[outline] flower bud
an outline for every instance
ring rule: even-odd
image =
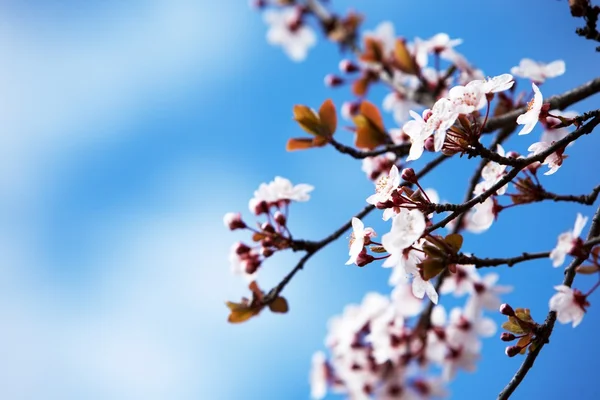
[[[424,144],[424,148],[428,151],[433,152],[435,151],[434,141],[434,137],[430,136],[425,140]]]
[[[223,219],[225,226],[229,228],[231,230],[242,229],[246,228],[246,224],[243,221],[240,213],[235,213],[229,212],[231,213],[226,213]]]
[[[276,232],[275,231],[274,227],[269,223],[267,222],[263,222],[265,223],[261,224],[261,230],[265,232],[272,233]]]
[[[401,175],[402,179],[409,183],[416,184],[417,182],[417,178],[415,173],[413,169],[411,168],[405,168],[404,170],[403,168]]]
[[[509,357],[513,357],[518,354],[519,354],[522,349],[521,347],[514,345],[516,346],[510,346],[506,347],[505,352],[505,354]]]
[[[339,66],[340,71],[344,73],[351,73],[359,71],[359,67],[351,61],[347,59],[343,59],[345,60],[340,61]]]
[[[374,261],[374,257],[371,255],[367,254],[365,249],[363,249],[359,254],[357,257],[356,264],[357,266],[362,267]]]
[[[251,251],[250,247],[241,242],[238,242],[235,248],[235,253],[238,255],[242,255],[246,254]]]
[[[329,87],[336,87],[342,85],[344,82],[344,80],[338,76],[331,74],[329,74],[325,76],[324,81],[325,85]]]
[[[590,5],[590,4],[589,0],[569,0],[569,4],[571,13],[573,17],[580,17],[584,16],[588,9]]]
[[[261,249],[261,253],[265,258],[269,257],[274,254],[274,251],[270,248],[266,247],[262,247]]]
[[[274,214],[274,218],[275,222],[281,226],[285,226],[286,224],[286,218],[284,214],[279,211],[278,211]]]
[[[515,159],[519,157],[520,156],[518,152],[514,151],[510,151],[506,153],[506,157],[509,158],[515,158]]]
[[[360,108],[360,101],[355,101],[357,102],[344,102],[341,108],[341,113],[344,118],[348,120],[352,120],[353,117],[359,112]]]
[[[503,304],[502,303],[499,309],[500,313],[507,316],[515,316],[515,313],[512,307],[506,303]]]
[[[249,3],[251,8],[260,9],[264,8],[266,5],[266,0],[250,0]]]
[[[254,274],[257,271],[261,264],[260,260],[256,258],[249,258],[251,259],[244,260],[243,263],[245,272],[250,275]]]
[[[504,332],[500,335],[500,339],[503,341],[508,342],[512,341],[516,339],[516,336],[513,334],[508,332]]]

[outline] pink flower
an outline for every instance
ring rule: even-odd
[[[505,173],[506,165],[500,164],[493,161],[489,161],[482,170],[482,174],[483,182],[478,183],[475,188],[474,194],[478,195],[483,193],[488,190],[504,177]],[[497,149],[497,154],[503,157],[505,156],[505,152],[502,146],[498,144]],[[507,185],[503,186],[494,193],[498,195],[503,195],[506,191]]]
[[[407,161],[415,160],[420,158],[424,150],[425,140],[432,134],[426,130],[426,123],[424,118],[430,114],[431,110],[428,109],[423,112],[422,116],[411,110],[409,111],[410,115],[413,119],[405,123],[402,129],[410,137],[411,145]]]
[[[523,58],[520,62],[519,66],[513,67],[511,69],[511,74],[524,78],[530,78],[533,82],[542,83],[548,78],[556,77],[565,73],[565,64],[563,60],[557,60],[548,64],[537,62],[527,58]]]
[[[493,197],[489,197],[482,203],[477,203],[465,218],[465,229],[473,233],[480,233],[485,231],[490,228],[496,217],[495,204]]]
[[[404,249],[409,247],[420,238],[424,231],[426,226],[425,218],[422,212],[416,209],[404,210],[393,218],[391,231],[382,236],[382,245],[391,255],[402,256]]]
[[[573,327],[575,327],[580,324],[586,311],[586,307],[589,306],[586,296],[576,289],[573,289],[565,285],[559,285],[554,287],[558,292],[549,300],[549,309],[556,312],[558,321],[564,324],[571,322]]]
[[[550,252],[550,258],[553,262],[553,267],[560,267],[564,262],[566,255],[572,252],[580,240],[579,236],[587,222],[588,218],[583,216],[578,212],[573,230],[561,234],[558,238],[558,242],[555,248]]]
[[[532,84],[532,88],[534,92],[534,97],[528,105],[528,110],[523,114],[519,115],[517,119],[517,123],[524,126],[519,133],[519,135],[524,135],[530,133],[533,129],[538,121],[542,107],[543,103],[543,98],[541,93],[539,89],[534,82]]]
[[[441,58],[449,59],[451,62],[455,55],[454,47],[462,43],[462,39],[452,39],[445,33],[439,33],[426,40],[417,37],[414,44],[416,51],[416,57],[417,63],[421,66],[427,65],[428,54],[435,53],[439,54]]]

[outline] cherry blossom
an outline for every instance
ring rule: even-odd
[[[249,202],[249,207],[250,211],[256,214],[259,214],[267,211],[259,206],[264,203],[268,208],[272,205],[276,205],[281,201],[285,202],[292,201],[304,202],[310,199],[309,193],[315,188],[312,185],[304,184],[293,185],[288,179],[277,176],[269,183],[262,183],[254,193],[254,197]]]
[[[431,111],[431,114],[427,120],[425,130],[428,133],[434,133],[434,148],[436,152],[439,152],[442,148],[445,138],[447,130],[452,126],[458,117],[459,113],[455,109],[454,105],[451,100],[444,98],[440,98],[434,105]]]
[[[558,285],[554,287],[558,292],[550,298],[549,305],[550,310],[556,312],[558,321],[563,324],[566,324],[572,321],[572,326],[575,327],[580,324],[586,311],[586,307],[589,306],[586,295],[582,294],[579,290],[571,288],[565,285]]]
[[[517,120],[517,124],[524,125],[524,126],[518,134],[519,135],[524,135],[530,133],[533,129],[537,123],[539,118],[543,103],[543,98],[541,93],[539,89],[535,83],[532,83],[532,88],[534,92],[534,97],[528,105],[528,109],[525,113],[518,116]]]
[[[388,253],[393,254],[402,255],[403,250],[407,248],[420,238],[424,231],[426,226],[425,218],[422,212],[416,209],[404,210],[393,218],[391,230],[382,237],[382,244]]]
[[[560,235],[559,234],[557,246],[550,252],[550,258],[553,262],[553,267],[560,267],[564,262],[566,255],[571,253],[577,245],[581,239],[579,237],[583,229],[587,222],[588,218],[579,213],[578,212],[574,227],[572,231],[565,232]]]
[[[426,293],[432,303],[437,304],[438,302],[438,295],[433,284],[428,280],[423,279],[420,274],[416,274],[413,276],[412,287],[412,291],[415,297],[422,299]]]
[[[367,177],[371,180],[375,181],[380,178],[382,174],[387,174],[391,167],[395,164],[397,157],[394,153],[390,152],[377,156],[373,157],[367,157],[363,159],[362,164],[362,171],[366,173]]]
[[[464,222],[466,230],[473,233],[480,233],[485,231],[490,228],[496,217],[495,206],[495,201],[493,197],[489,197],[482,203],[477,203],[467,215]]]
[[[510,69],[512,74],[523,78],[527,78],[539,84],[543,83],[546,79],[556,77],[565,73],[565,64],[563,60],[557,60],[547,64],[541,62],[537,62],[528,58],[525,58],[521,60],[519,65]]]
[[[392,112],[394,119],[397,124],[401,124],[407,121],[409,118],[411,110],[421,108],[420,104],[412,100],[407,96],[395,91],[390,93],[384,98],[382,106],[384,110],[388,112]]]
[[[505,176],[506,165],[500,164],[494,161],[490,161],[483,167],[481,175],[484,180],[476,185],[473,193],[477,195],[484,193],[496,184],[500,180]],[[504,185],[496,191],[496,195],[503,195],[506,191],[508,185]],[[502,146],[498,144],[497,149],[497,154],[503,157],[505,156],[505,152]]]
[[[306,58],[309,48],[316,44],[317,37],[314,31],[308,26],[302,22],[302,15],[298,8],[286,8],[281,10],[271,9],[264,11],[264,21],[271,26],[267,33],[267,40],[270,44],[282,46],[287,55],[294,61],[302,61]]]
[[[443,282],[440,292],[443,294],[453,293],[456,297],[462,296],[473,291],[473,284],[481,279],[474,265],[456,265],[456,272],[446,277]]]
[[[473,283],[473,295],[469,300],[470,304],[466,307],[474,307],[475,310],[481,309],[494,310],[498,309],[501,303],[499,295],[512,291],[512,287],[508,286],[495,285],[499,278],[498,273],[490,273]]]
[[[368,244],[368,238],[376,236],[375,231],[371,228],[365,228],[363,222],[359,219],[353,216],[352,223],[353,231],[351,235],[350,242],[349,259],[346,263],[346,266],[357,262],[357,258],[364,247],[366,242]]]
[[[504,74],[486,79],[483,82],[483,92],[488,94],[491,93],[495,93],[507,90],[511,88],[514,84],[514,77],[510,74]]]
[[[396,190],[399,185],[401,180],[401,176],[398,169],[396,165],[393,165],[390,170],[388,175],[380,177],[377,182],[376,187],[376,193],[370,196],[366,199],[367,203],[374,205],[379,203],[383,203],[391,199],[392,192]]]
[[[564,159],[568,157],[564,153],[564,148],[559,148],[554,152],[547,156],[542,163],[542,165],[548,165],[549,170],[543,174],[548,175],[554,174],[562,165]],[[527,156],[532,156],[540,153],[545,151],[552,146],[556,142],[548,142],[543,141],[537,142],[529,146],[528,151],[532,152]]]
[[[428,54],[434,53],[439,55],[443,58],[452,60],[455,54],[454,47],[462,43],[462,39],[452,39],[445,33],[439,33],[426,40],[417,37],[414,44],[416,51],[416,57],[417,63],[421,66],[427,65]]]
[[[452,103],[456,112],[462,114],[468,114],[485,107],[487,100],[483,89],[484,87],[484,82],[479,80],[469,82],[466,86],[456,86],[450,89],[448,96]]]
[[[569,130],[566,127],[556,128],[554,127],[558,125],[562,122],[557,118],[552,117],[555,116],[559,116],[567,119],[571,119],[576,117],[580,114],[575,111],[569,111],[563,112],[559,110],[550,110],[546,119],[545,129],[542,134],[540,140],[542,142],[547,142],[549,143],[558,141],[562,139],[569,134]],[[567,147],[573,145],[575,142],[570,142]]]
[[[423,153],[425,141],[431,134],[431,132],[426,131],[426,123],[425,119],[431,114],[431,110],[428,109],[423,112],[423,117],[411,110],[408,112],[413,119],[405,123],[402,129],[410,138],[411,146],[407,160],[408,161],[419,159]]]

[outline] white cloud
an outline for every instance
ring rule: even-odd
[[[40,185],[44,183],[43,173],[67,148],[73,150],[83,142],[119,139],[110,134],[129,121],[137,119],[145,108],[172,104],[190,86],[209,93],[225,80],[248,54],[245,31],[248,11],[245,6],[231,2],[201,2],[189,0],[149,0],[140,2],[109,2],[98,11],[92,7],[72,10],[64,15],[49,9],[41,13],[34,7],[20,6],[20,13],[10,13],[10,5],[0,5],[0,116],[0,189],[14,197],[16,202],[23,201],[23,196],[36,197]]]

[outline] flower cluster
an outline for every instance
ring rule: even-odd
[[[249,210],[257,216],[266,216],[266,221],[256,223],[256,228],[249,226],[242,218],[241,213],[227,213],[224,217],[224,224],[231,230],[245,229],[252,233],[252,240],[257,244],[253,246],[241,242],[233,243],[230,251],[229,258],[231,269],[234,274],[245,276],[249,282],[255,281],[255,275],[264,260],[276,252],[294,246],[287,224],[289,204],[293,201],[302,202],[309,200],[313,186],[305,184],[294,185],[287,179],[277,176],[272,182],[261,184],[249,202]]]
[[[494,285],[497,278],[494,273],[481,278],[473,266],[457,265],[453,278],[445,281],[442,292],[462,296],[469,294],[464,306],[453,308],[448,315],[443,306],[434,306],[428,320],[416,318],[424,311],[423,301],[415,296],[405,281],[397,283],[389,297],[376,293],[368,293],[360,305],[348,305],[342,315],[331,318],[325,343],[330,353],[329,360],[322,351],[314,354],[311,375],[312,398],[322,399],[328,390],[344,394],[353,399],[388,399],[397,398],[417,400],[442,397],[447,394],[446,384],[453,379],[459,370],[474,371],[480,355],[482,344],[480,338],[493,336],[496,331],[496,324],[484,315],[484,311],[499,307],[498,293],[506,292],[508,288]]]

